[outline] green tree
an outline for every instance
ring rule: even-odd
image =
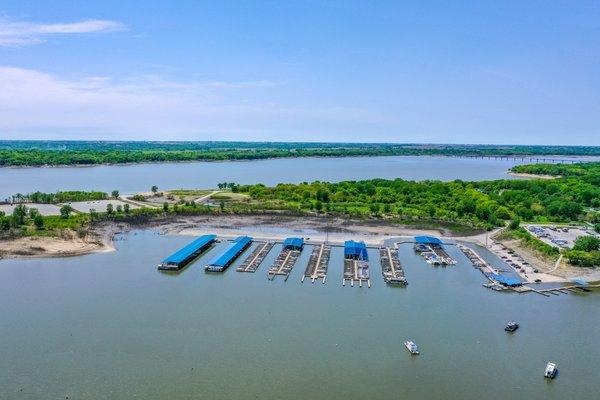
[[[119,196],[119,192],[118,190],[114,190],[111,192],[111,196],[114,198],[118,198]]]
[[[600,239],[593,236],[589,236],[581,236],[576,239],[573,248],[573,250],[590,252],[600,250]]]
[[[60,208],[60,213],[62,218],[64,219],[68,219],[73,210],[73,209],[70,205],[66,204]]]
[[[33,219],[34,224],[37,230],[39,230],[43,229],[44,225],[44,219],[41,214],[37,214]]]
[[[514,230],[518,229],[520,226],[521,221],[520,218],[516,217],[512,219],[509,225],[509,229]]]
[[[223,212],[225,208],[225,204],[223,200],[221,200],[219,204],[220,210],[222,212]]]
[[[26,206],[22,204],[18,204],[13,210],[12,216],[13,224],[17,227],[23,225],[25,221],[25,219],[27,215],[27,208]]]
[[[122,204],[121,206],[120,204],[116,206],[116,212],[118,213],[122,213],[123,211],[123,209]]]
[[[127,203],[125,203],[123,207],[124,212],[125,214],[129,214],[130,210],[130,205]]]
[[[89,211],[90,219],[91,221],[95,221],[98,217],[98,213],[97,213],[96,209],[92,208],[91,207]]]
[[[158,186],[154,185],[151,188],[151,192],[156,195],[158,191]]]
[[[169,210],[169,204],[168,202],[164,202],[163,205],[163,210],[164,212],[168,212]]]
[[[106,207],[106,211],[108,215],[112,215],[114,212],[114,208],[112,203],[108,203]]]

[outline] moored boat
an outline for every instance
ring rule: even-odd
[[[548,378],[552,379],[556,377],[557,371],[556,364],[551,362],[548,362],[545,371],[544,375],[547,379]]]
[[[504,329],[508,332],[513,332],[519,328],[519,324],[518,323],[514,321],[510,321],[506,326]]]
[[[414,355],[418,355],[419,353],[418,347],[417,346],[414,342],[409,340],[410,341],[405,341],[404,344],[407,349],[410,353]]]

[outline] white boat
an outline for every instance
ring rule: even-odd
[[[419,354],[419,351],[417,345],[412,341],[405,341],[404,344],[407,349],[410,353],[415,355]]]
[[[545,371],[544,376],[547,378],[554,379],[557,373],[557,371],[556,364],[554,363],[548,362]]]

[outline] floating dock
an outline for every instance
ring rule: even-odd
[[[416,236],[415,241],[414,250],[419,253],[424,257],[426,262],[432,265],[454,265],[458,262],[452,258],[443,248],[443,242],[437,238],[429,236]]]
[[[205,271],[210,272],[222,272],[246,250],[250,246],[252,242],[252,238],[247,236],[240,236],[233,240],[231,244],[220,254],[211,260],[209,264],[205,266]]]
[[[484,286],[494,290],[504,290],[507,288],[511,288],[514,290],[522,285],[522,283],[519,279],[508,277],[499,273],[500,271],[489,264],[478,254],[472,249],[464,245],[458,244],[459,248],[471,262],[474,268],[478,268],[491,283]]]
[[[264,259],[274,246],[275,242],[271,241],[267,241],[267,242],[259,244],[243,262],[237,269],[238,272],[247,272],[254,273],[258,268],[261,264]]]
[[[283,248],[277,257],[274,263],[268,271],[268,279],[273,280],[278,275],[284,276],[286,281],[288,279],[289,275],[301,253],[304,245],[304,240],[301,238],[286,238],[283,243]]]
[[[400,263],[397,247],[382,247],[379,249],[380,255],[380,259],[384,281],[388,284],[393,285],[406,285],[407,281],[405,277],[404,271]]]
[[[169,271],[178,271],[185,267],[189,263],[209,248],[216,240],[216,235],[203,235],[163,260],[158,266],[158,270]]]
[[[356,280],[361,288],[364,281],[370,288],[370,277],[367,248],[364,242],[356,242],[351,240],[344,243],[344,271],[342,283],[344,287],[347,281],[353,286]]]
[[[330,258],[331,246],[323,243],[319,246],[314,246],[314,247],[304,274],[302,278],[302,283],[305,278],[309,278],[314,283],[318,279],[322,279],[322,283],[325,283],[329,260]]]

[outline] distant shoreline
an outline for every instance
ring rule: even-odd
[[[510,171],[508,171],[507,174],[508,175],[516,177],[531,179],[541,179],[548,180],[561,178],[561,176],[543,175],[534,174],[528,173],[518,173]]]
[[[573,160],[577,162],[592,162],[600,158],[599,156],[576,155],[572,156],[548,155],[525,156],[515,155],[499,155],[469,156],[434,154],[382,154],[378,155],[368,154],[363,155],[334,155],[330,156],[324,155],[308,155],[304,156],[300,155],[296,156],[229,159],[218,160],[214,159],[179,160],[143,161],[117,163],[111,162],[81,164],[77,163],[68,164],[10,165],[0,165],[0,169],[57,168],[89,168],[103,166],[113,166],[111,167],[157,164],[177,164],[210,163],[247,162],[266,161],[280,159],[335,159],[393,157],[412,157],[462,159],[507,161],[507,159],[514,158],[514,161],[518,161],[522,158],[526,159],[530,157],[565,157]],[[509,172],[508,175],[519,177],[550,179],[557,178],[552,176]],[[531,161],[532,164],[540,162]]]

